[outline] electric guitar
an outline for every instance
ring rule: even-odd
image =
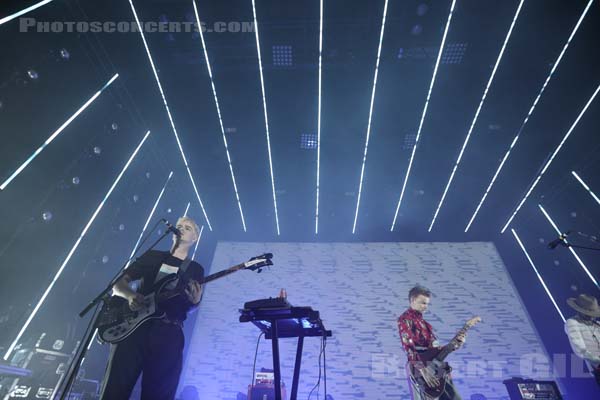
[[[145,297],[141,308],[134,310],[130,308],[126,299],[117,296],[113,296],[105,300],[97,321],[98,337],[102,343],[118,343],[127,337],[146,321],[164,318],[167,314],[160,308],[170,300],[178,296],[185,296],[186,283],[175,273],[164,279],[156,290]],[[270,252],[260,256],[254,257],[245,262],[205,277],[197,283],[203,284],[241,270],[262,271],[262,267],[274,265],[271,260],[273,256]],[[178,280],[174,289],[168,289],[175,280]]]
[[[459,348],[460,344],[457,338],[459,335],[464,334],[472,327],[481,321],[481,318],[477,316],[470,319],[466,323],[457,333],[451,341],[447,345],[440,348],[432,348],[418,354],[421,360],[426,366],[423,368],[429,370],[430,374],[436,377],[439,382],[437,386],[429,386],[423,377],[421,372],[412,365],[410,367],[411,378],[417,385],[420,390],[422,399],[433,400],[437,399],[443,394],[448,377],[452,369],[448,363],[444,361],[447,356]]]

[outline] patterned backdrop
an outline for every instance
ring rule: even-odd
[[[253,324],[238,322],[239,310],[246,301],[277,296],[281,288],[286,288],[289,302],[297,306],[311,306],[320,312],[325,325],[334,332],[326,345],[327,392],[334,399],[409,399],[404,370],[405,358],[398,336],[396,319],[407,307],[407,291],[417,283],[427,286],[434,294],[426,319],[432,323],[443,344],[473,315],[480,315],[484,321],[470,331],[466,345],[448,358],[453,366],[456,385],[464,400],[481,393],[488,399],[508,399],[502,380],[515,376],[547,378],[549,374],[540,358],[546,357],[546,353],[515,288],[493,244],[489,243],[243,243],[221,242],[217,246],[210,272],[215,272],[264,252],[273,252],[275,265],[259,274],[242,271],[207,285],[196,323],[181,384],[188,393],[197,391],[201,400],[237,399],[238,393],[245,393],[251,380],[254,355],[259,331]],[[305,341],[298,399],[306,399],[318,380],[320,339],[308,337]],[[296,345],[295,339],[282,339],[280,343],[282,378],[290,392]],[[263,339],[259,345],[257,368],[272,368],[271,343]],[[319,398],[323,399],[323,384],[321,380]]]

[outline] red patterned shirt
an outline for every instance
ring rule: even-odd
[[[408,362],[419,363],[421,360],[416,348],[429,348],[436,347],[436,343],[437,339],[430,324],[423,319],[423,315],[417,311],[409,308],[398,318],[397,322],[400,336],[403,348],[407,354]]]

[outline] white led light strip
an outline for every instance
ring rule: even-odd
[[[501,234],[505,231],[519,211],[531,193],[537,185],[541,178],[548,168],[576,126],[581,118],[585,113],[592,102],[600,90],[600,85],[599,85],[582,110],[551,156],[549,160],[546,163],[544,167],[535,180],[526,194],[518,205],[516,209],[511,216],[502,229]]]
[[[244,232],[246,232],[246,225],[237,186],[233,169],[227,141],[225,134],[221,113],[214,82],[210,63],[207,52],[206,44],[204,38],[202,29],[199,29],[200,36],[202,44],[204,56],[206,62],[213,93],[216,108],[220,125],[223,140],[226,152],[231,177],[236,198]],[[200,19],[195,1],[192,1],[195,13],[198,28],[201,27]]]
[[[201,207],[205,219],[210,230],[212,231],[211,225],[191,172],[184,152],[167,102],[163,89],[148,46],[135,8],[131,0],[129,0],[130,5],[140,33],[151,67],[164,104],[172,130],[175,136],[178,147],[191,182],[198,201]]]
[[[194,260],[195,256],[200,240],[202,236],[203,228],[204,230],[204,225],[203,225],[200,230],[198,240],[197,239],[193,254],[191,259]]]
[[[398,201],[390,231],[394,230],[398,215],[405,191],[408,180],[411,170],[416,150],[420,140],[421,132],[431,96],[441,58],[443,52],[446,39],[456,2],[456,0],[453,0],[451,6],[440,46],[428,92],[425,104],[422,113],[414,145],[412,150],[411,155],[401,191],[401,193]]]
[[[257,21],[256,13],[255,0],[252,0],[253,16],[254,20],[255,34],[259,67],[264,114],[266,134],[270,173],[272,190],[272,194],[274,205],[274,209],[276,224],[277,234],[280,235],[277,201],[276,197],[274,176],[273,171],[270,138],[265,92],[264,83],[262,62]]]
[[[543,279],[524,246],[519,237],[514,229],[511,230],[515,238],[525,255],[528,261],[534,270],[537,276],[549,297],[564,323],[567,322],[563,314],[557,304],[555,300]]]
[[[173,171],[171,171],[163,187],[158,196],[144,225],[137,241],[133,248],[129,258],[130,261],[127,263],[126,268],[130,265],[131,259],[134,255],[143,236],[148,226],[150,221],[152,218],[159,203],[170,180],[173,174]]]
[[[320,152],[321,130],[321,102],[322,80],[322,48],[323,26],[323,0],[320,0],[320,13],[319,36],[319,64],[318,87],[318,110],[317,133],[317,168],[316,191],[316,202],[315,225],[315,234],[318,234],[319,216],[319,206],[320,184]]]
[[[594,0],[590,0],[580,17],[558,57],[554,62],[551,70],[534,101],[528,113],[513,140],[509,148],[500,163],[487,188],[465,229],[465,233],[469,230],[478,213],[486,199],[495,182],[510,154],[517,142],[535,108],[557,68],[579,27]]]
[[[364,150],[361,169],[358,194],[353,225],[352,232],[354,235],[356,229],[358,214],[361,198],[364,174],[369,142],[373,109],[377,83],[378,71],[382,46],[388,4],[388,0],[385,0],[381,28],[380,33],[374,77],[371,97],[368,121],[365,145]]]
[[[456,161],[450,176],[428,229],[430,233],[437,218],[439,212],[443,204],[456,172],[469,141],[478,118],[496,73],[498,67],[502,59],[505,50],[512,33],[513,29],[520,14],[524,0],[521,0],[518,6],[510,26],[495,64],[484,91],[478,107],[467,134],[458,157]]]
[[[183,216],[187,216],[187,214],[189,210],[190,204],[191,204],[189,201],[187,205],[184,213]]]
[[[597,281],[586,266],[578,255],[572,247],[568,247],[569,250],[583,269],[588,276],[596,286],[598,289],[600,287]],[[562,235],[562,233],[549,215],[543,207],[542,205],[538,204],[538,206],[546,218],[552,226],[556,232],[560,235]],[[565,239],[565,243],[569,243],[566,241]]]
[[[21,16],[27,13],[45,5],[53,1],[54,0],[45,0],[26,8],[11,15],[4,17],[0,19],[0,25],[1,25],[12,20]]]
[[[12,180],[28,166],[61,132],[99,96],[113,81],[117,79],[119,75],[115,74],[102,88],[98,91],[67,120],[32,154],[13,174],[0,185],[0,190],[4,190]]]
[[[575,171],[572,171],[572,174],[581,184],[588,192],[594,199],[600,206],[600,197],[599,199],[596,195],[589,187],[579,176]]]
[[[105,196],[96,209],[81,233],[49,285],[46,289],[38,302],[22,327],[16,337],[8,348],[4,356],[4,360],[8,360],[10,354],[35,316],[61,274],[82,240],[85,236],[88,230],[94,221],[107,200],[121,179],[124,173],[127,169],[150,134],[149,130],[143,138],[115,180]]]

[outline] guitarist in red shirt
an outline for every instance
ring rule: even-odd
[[[407,355],[408,360],[407,369],[412,400],[428,400],[436,398],[442,400],[461,400],[449,376],[443,378],[438,376],[427,367],[427,363],[423,356],[427,350],[442,349],[439,345],[431,325],[422,316],[427,311],[432,293],[426,288],[421,286],[415,286],[409,292],[410,307],[398,318],[397,322],[402,345]],[[431,388],[443,386],[439,397],[431,396],[423,392],[424,387],[415,379],[417,374],[421,378],[421,382]],[[455,350],[464,344],[467,334],[462,330],[454,339]]]
[[[117,282],[113,288],[113,295],[124,298],[129,304],[131,310],[140,310],[145,296],[170,275],[177,273],[185,283],[184,296],[180,296],[166,307],[166,316],[144,323],[123,340],[116,344],[111,345],[110,355],[100,398],[104,400],[127,400],[139,376],[143,371],[142,386],[142,400],[165,400],[174,399],[182,366],[184,339],[182,327],[188,311],[198,305],[201,299],[202,287],[199,283],[204,278],[204,270],[201,265],[188,259],[190,247],[199,239],[199,230],[197,225],[190,217],[182,217],[177,222],[177,229],[181,232],[180,236],[173,235],[173,246],[170,251],[148,251],[128,267],[123,278]],[[137,292],[132,289],[130,283],[138,280],[142,282]]]

